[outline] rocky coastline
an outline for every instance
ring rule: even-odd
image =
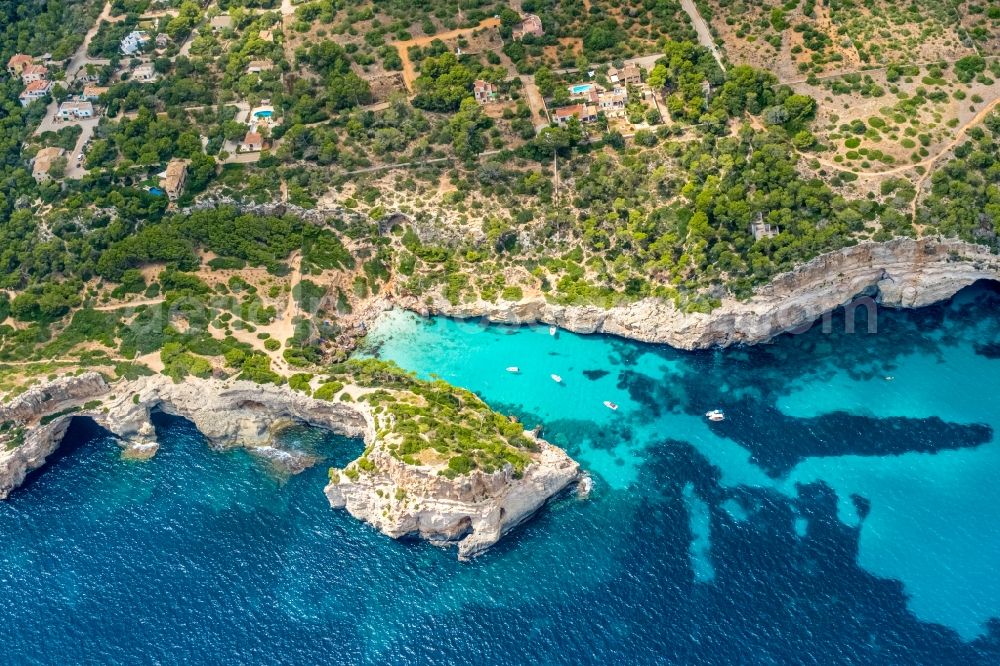
[[[785,332],[800,330],[859,296],[868,295],[877,306],[895,308],[917,308],[943,301],[978,280],[1000,280],[1000,258],[986,247],[956,240],[899,238],[888,242],[866,242],[818,257],[789,272],[778,275],[744,302],[728,296],[712,313],[685,313],[663,299],[648,298],[607,308],[591,305],[566,305],[551,303],[542,297],[513,302],[476,302],[453,305],[439,295],[429,300],[399,295],[394,304],[426,316],[441,315],[458,318],[482,318],[492,323],[513,324],[540,323],[583,334],[602,333],[650,343],[661,343],[687,350],[766,342]]]
[[[390,454],[384,443],[385,428],[376,429],[377,417],[365,401],[336,402],[314,399],[285,386],[261,385],[244,381],[190,378],[178,385],[162,374],[111,384],[96,372],[64,377],[28,390],[0,409],[0,499],[4,499],[58,449],[73,418],[88,417],[118,437],[125,458],[144,459],[155,455],[158,445],[151,417],[156,411],[189,419],[215,448],[244,447],[260,453],[283,452],[273,447],[275,436],[290,425],[308,425],[365,441],[367,458],[375,465],[354,483],[344,474],[332,471],[326,493],[333,507],[342,508],[393,538],[417,536],[442,546],[457,545],[460,558],[466,559],[484,551],[579,478],[579,466],[560,449],[534,437],[537,448],[528,467],[519,476],[507,467],[489,474],[476,470],[453,479],[440,475],[438,465],[408,465]],[[302,461],[292,459],[290,472],[302,471]]]
[[[190,378],[178,385],[161,374],[113,384],[92,372],[63,377],[31,389],[0,408],[0,499],[4,499],[58,448],[73,418],[86,415],[118,437],[125,457],[140,459],[155,455],[158,446],[150,415],[158,411],[190,419],[215,448],[241,446],[262,451],[271,448],[276,434],[291,424],[306,424],[365,441],[365,464],[332,471],[325,492],[332,506],[342,508],[393,538],[416,536],[441,545],[457,544],[460,559],[478,555],[581,477],[578,465],[561,450],[525,432],[533,442],[530,464],[518,474],[511,469],[477,470],[449,479],[435,462],[402,462],[385,439],[387,426],[366,402],[320,401],[283,387],[231,380]],[[1000,258],[985,247],[954,240],[904,238],[882,243],[868,242],[823,255],[769,282],[745,302],[727,298],[712,313],[686,313],[660,299],[646,299],[605,309],[588,305],[559,305],[537,298],[517,302],[452,304],[438,297],[429,301],[396,294],[369,305],[357,333],[384,308],[403,307],[422,314],[481,319],[504,324],[541,323],[584,334],[601,333],[688,349],[767,342],[779,334],[811,326],[817,319],[863,294],[882,307],[911,308],[931,305],[980,280],[1000,280]],[[294,473],[311,461],[290,462]]]
[[[453,480],[440,475],[436,465],[409,465],[393,456],[384,446],[377,445],[366,456],[374,465],[373,470],[351,478],[345,471],[331,470],[331,483],[324,489],[332,506],[345,509],[354,516],[371,524],[380,531],[394,538],[414,535],[440,545],[457,543],[459,559],[469,559],[485,551],[506,534],[536,513],[548,499],[557,495],[580,479],[579,465],[560,449],[525,433],[534,439],[539,449],[533,461],[518,478],[510,467],[490,473],[475,471]]]

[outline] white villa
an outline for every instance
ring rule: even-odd
[[[147,32],[135,30],[127,35],[121,40],[120,47],[121,52],[125,55],[132,55],[141,50],[149,40]]]

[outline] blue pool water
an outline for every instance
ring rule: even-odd
[[[571,86],[571,93],[575,95],[586,94],[591,88],[593,84],[579,84]]]
[[[153,461],[121,462],[116,446],[101,433],[76,424],[59,458],[0,506],[0,640],[4,662],[388,663],[1000,664],[1000,483],[1000,409],[1000,291],[974,286],[946,306],[901,313],[879,311],[877,335],[810,332],[754,348],[688,353],[605,337],[549,336],[546,328],[509,328],[389,313],[372,334],[366,353],[393,359],[427,377],[434,374],[476,391],[497,408],[543,426],[546,438],[565,447],[596,479],[591,499],[561,498],[487,554],[468,565],[423,542],[394,542],[328,506],[322,493],[327,464],[340,464],[358,454],[359,443],[301,430],[287,435],[288,443],[325,457],[326,463],[288,479],[245,452],[213,453],[188,423],[164,418],[158,424],[163,446]],[[727,421],[709,424],[702,415],[712,407],[725,410]],[[621,405],[616,413],[603,407],[604,399]]]
[[[262,110],[254,113],[255,117],[260,118],[269,118],[273,116],[273,111],[269,110]]]

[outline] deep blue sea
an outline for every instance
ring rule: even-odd
[[[511,328],[390,313],[379,322],[364,351],[474,390],[497,409],[516,415],[577,458],[596,480],[591,499],[563,496],[489,553],[469,564],[425,543],[392,541],[342,512],[331,510],[322,493],[328,464],[341,465],[359,454],[360,443],[305,430],[287,432],[283,444],[321,456],[325,462],[290,479],[246,451],[213,452],[188,422],[164,417],[157,423],[163,447],[150,462],[123,462],[114,441],[86,421],[77,421],[57,458],[0,506],[0,663],[291,663],[964,664],[1000,663],[1000,290],[976,285],[945,305],[910,312],[878,311],[877,334],[845,333],[837,316],[828,334],[819,327],[757,347],[691,353],[600,336],[550,335],[545,327]],[[704,412],[723,408],[728,420],[709,424]],[[616,413],[602,406],[604,399],[621,405]]]

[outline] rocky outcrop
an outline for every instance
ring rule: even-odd
[[[240,381],[189,379],[178,385],[162,374],[110,385],[98,373],[88,373],[33,388],[0,410],[0,499],[5,498],[58,448],[73,417],[88,416],[119,438],[126,458],[141,459],[155,455],[158,445],[150,416],[157,411],[189,419],[216,448],[242,446],[284,465],[293,473],[315,461],[272,446],[276,434],[293,423],[313,426],[366,441],[367,459],[375,466],[355,484],[341,472],[325,491],[333,506],[342,507],[394,538],[415,534],[441,545],[458,543],[460,557],[466,558],[482,552],[578,478],[579,468],[563,451],[527,434],[535,444],[530,464],[517,476],[509,466],[489,474],[477,470],[454,479],[441,476],[433,466],[409,465],[390,455],[377,434],[376,419],[367,402],[331,402],[314,399],[286,388]]]
[[[157,445],[151,415],[157,411],[183,417],[193,422],[214,447],[244,446],[285,464],[293,471],[300,471],[304,459],[270,447],[276,433],[292,424],[304,424],[323,428],[349,437],[363,437],[368,431],[363,413],[344,404],[319,401],[280,387],[259,385],[249,382],[190,379],[181,385],[164,376],[156,375],[110,386],[98,373],[86,373],[78,376],[61,378],[51,383],[31,389],[0,410],[0,423],[8,424],[0,437],[0,498],[6,498],[32,470],[39,468],[59,446],[72,418],[85,415],[120,438],[126,457],[141,459],[155,455]]]
[[[107,394],[109,386],[99,373],[87,373],[79,376],[67,376],[42,386],[33,387],[5,406],[0,406],[0,499],[6,498],[13,489],[21,485],[30,472],[42,466],[46,460],[60,445],[71,420],[70,414],[79,410],[88,402]]]
[[[346,404],[316,400],[287,388],[244,381],[208,380],[189,378],[178,385],[160,374],[115,386],[116,398],[89,413],[99,424],[120,437],[132,447],[151,444],[155,437],[151,422],[151,413],[158,411],[190,420],[215,448],[226,448],[236,446],[251,448],[267,447],[272,444],[275,434],[291,425],[300,424],[318,427],[350,437],[363,437],[367,431],[366,419],[357,409]]]
[[[373,465],[372,471],[355,471],[355,479],[345,471],[331,470],[331,482],[325,490],[332,506],[346,508],[348,512],[394,538],[417,536],[440,545],[457,544],[459,559],[468,559],[482,553],[511,530],[535,514],[548,500],[576,482],[580,476],[579,465],[560,449],[537,439],[538,449],[520,477],[516,478],[510,465],[492,473],[475,471],[453,480],[441,475],[439,465],[408,465],[388,452],[379,440],[366,455]]]
[[[954,240],[902,238],[883,243],[868,242],[820,256],[790,272],[779,275],[744,302],[729,297],[710,313],[685,313],[666,300],[650,298],[606,308],[588,305],[558,305],[539,299],[510,303],[474,303],[454,305],[439,297],[428,304],[424,299],[398,297],[397,304],[424,314],[440,314],[461,318],[482,317],[492,322],[509,324],[546,323],[579,333],[604,333],[646,342],[665,343],[683,350],[765,342],[780,334],[800,330],[859,295],[868,294],[881,306],[897,308],[921,307],[946,299],[980,279],[1000,280],[1000,258],[984,247]]]

